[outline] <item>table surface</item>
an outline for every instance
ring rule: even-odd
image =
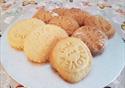
[[[19,5],[19,2],[15,2],[18,1],[22,1],[20,0],[8,0],[8,3],[1,4],[1,1],[0,4],[0,32],[2,32],[3,33],[10,23],[17,19],[20,15],[28,13],[26,11],[26,9],[33,7],[41,8],[42,7],[46,5],[46,4],[50,4],[49,10],[50,8],[51,10],[51,6],[52,8],[54,3],[54,7],[56,3],[56,7],[59,7],[63,5],[60,3],[66,3],[64,2],[69,0],[61,0],[61,2],[57,0],[53,1],[52,0],[48,0],[48,2],[43,2],[45,1],[38,3],[38,4],[34,6],[35,5],[26,6],[22,6],[22,4]],[[109,18],[112,16],[108,16],[107,13],[110,11],[106,11],[110,9],[106,9],[105,12],[103,8],[103,10],[96,11],[100,13],[99,14],[104,16],[108,18],[113,20],[117,20],[117,21],[120,26],[123,24],[121,23],[125,21],[125,13],[123,9],[124,7],[122,3],[124,2],[124,4],[125,4],[124,0],[120,0],[119,3],[120,4],[112,4],[115,5],[113,9],[113,5],[112,8],[113,11],[114,9],[114,14],[111,15],[113,15],[112,18]],[[2,86],[1,84],[0,88],[19,88],[23,87],[9,76],[8,75],[5,71],[3,67],[0,64],[0,79]],[[112,88],[125,88],[125,68],[124,68],[120,75],[115,81],[108,85],[109,86]],[[109,0],[101,0],[103,2],[98,2],[98,0],[91,0],[92,1],[96,2],[96,5],[93,5],[93,2],[89,2],[90,0],[87,1],[81,3],[83,3],[85,7],[85,8],[89,8],[90,7],[94,8],[95,6],[97,9],[97,6],[102,5],[101,8],[103,7],[104,8],[109,6],[110,8],[110,4],[108,3],[112,3],[107,1]],[[14,3],[18,3],[18,7],[17,4]],[[8,6],[9,4],[10,6],[10,7]],[[114,1],[115,1],[117,0],[113,0]],[[81,0],[79,0],[77,0],[79,1]],[[85,0],[82,0],[83,1]],[[112,0],[110,0],[111,1],[112,1]],[[103,3],[105,4],[102,4]],[[116,7],[118,8],[115,8]],[[117,11],[118,10],[120,11]]]

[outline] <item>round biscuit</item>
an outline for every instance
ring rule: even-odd
[[[89,72],[91,67],[92,61],[92,57],[90,52],[88,48],[81,40],[77,38],[70,37],[59,41],[56,45],[51,53],[50,60],[52,67],[55,68],[62,78],[67,81],[71,83],[75,83],[83,79]]]

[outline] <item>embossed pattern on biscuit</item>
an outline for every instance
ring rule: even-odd
[[[69,82],[73,83],[77,82],[81,80],[89,73],[91,66],[92,61],[92,57],[90,52],[87,46],[80,40],[76,38],[69,37],[69,38],[64,39],[58,42],[53,50],[51,55],[50,57],[50,61],[52,65],[58,72],[62,78]]]
[[[79,38],[80,39],[87,45],[91,52],[93,56],[100,54],[104,51],[106,39],[107,39],[105,34],[98,29],[94,27],[88,26],[84,26],[80,28],[75,31],[72,36],[75,37]]]

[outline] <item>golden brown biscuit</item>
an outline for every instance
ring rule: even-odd
[[[87,25],[91,26],[96,27],[106,34],[109,39],[112,37],[113,37],[113,36],[115,33],[115,31],[111,23],[102,17],[100,16],[90,16],[86,18],[84,22],[85,25]]]
[[[27,19],[21,20],[17,22],[11,27],[9,32],[8,35],[8,39],[11,46],[19,50],[23,50],[24,45],[23,47],[24,41],[24,40],[28,34],[31,34],[29,33],[35,30],[40,28],[38,27],[40,27],[45,24],[40,20],[33,18],[30,19]]]
[[[49,23],[52,24],[59,26],[62,28],[70,35],[77,29],[79,28],[79,24],[77,23],[78,22],[73,19],[73,18],[66,16],[58,16],[53,18],[52,18]]]
[[[82,27],[81,27],[74,32],[72,36],[80,39],[87,45],[91,52],[93,56],[94,56],[103,52],[104,50],[105,45],[106,35],[97,28],[89,26],[84,26]]]
[[[50,52],[53,48],[54,47],[56,42],[61,39],[67,37],[68,37],[67,33],[62,29],[60,27],[53,25],[48,25],[50,24],[42,26],[40,29],[34,31],[29,35],[28,36],[25,40],[24,45],[24,51],[29,60],[37,63],[43,63],[47,61],[48,60],[48,56]]]
[[[33,17],[34,18],[36,18],[41,20],[45,22],[46,23],[48,23],[52,17],[53,17],[51,12],[47,11],[46,11],[43,9],[39,9]]]
[[[50,60],[52,67],[55,68],[62,78],[67,81],[71,83],[75,83],[81,80],[89,73],[91,66],[92,61],[92,57],[90,52],[88,48],[81,40],[77,38],[70,37],[59,41],[56,45],[51,53]]]
[[[61,16],[64,16],[65,12],[70,10],[66,8],[55,8],[57,9],[53,9],[53,13],[54,12]]]
[[[73,18],[77,21],[80,26],[84,25],[84,19],[89,16],[91,15],[87,12],[79,10],[81,9],[75,8],[68,9],[66,8],[57,8],[53,10],[53,11],[57,13],[61,16],[69,16]]]
[[[71,8],[73,9],[69,9],[71,10],[65,12],[64,15],[65,16],[69,16],[73,18],[78,22],[80,26],[83,26],[84,24],[84,19],[89,16],[91,15],[87,12],[79,10],[81,9]]]

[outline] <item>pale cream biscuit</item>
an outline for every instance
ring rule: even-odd
[[[77,29],[79,28],[79,23],[78,25],[77,21],[72,18],[68,16],[55,16],[57,17],[53,17],[50,21],[49,23],[52,24],[59,26],[62,28],[70,35]]]
[[[115,33],[115,31],[111,23],[107,20],[101,16],[88,16],[90,17],[86,17],[86,19],[84,21],[84,25],[87,25],[95,27],[99,29],[106,34],[109,39],[112,38]]]
[[[82,27],[81,27],[74,32],[72,36],[80,39],[87,45],[91,52],[93,56],[100,54],[104,51],[105,45],[107,38],[105,34],[97,28],[89,26],[84,26]]]
[[[28,36],[25,40],[24,45],[24,51],[29,60],[33,62],[39,63],[43,63],[47,61],[48,59],[49,54],[50,52],[53,48],[58,40],[60,40],[60,39],[68,37],[68,35],[64,30],[59,27],[55,25],[51,25],[50,24],[42,26],[40,29],[34,31],[29,35]]]
[[[89,72],[91,67],[92,61],[92,57],[90,52],[88,48],[81,40],[77,38],[70,37],[59,41],[56,45],[51,53],[50,58],[50,62],[52,66],[59,74],[63,79],[71,83],[75,83],[83,79]]]
[[[40,25],[41,26],[45,24],[40,20],[33,18],[29,19],[24,19],[17,22],[10,28],[8,35],[8,39],[11,46],[19,50],[23,50],[23,48],[24,46],[23,47],[24,41],[24,40],[28,34],[29,34],[33,31],[37,29],[39,29]]]

